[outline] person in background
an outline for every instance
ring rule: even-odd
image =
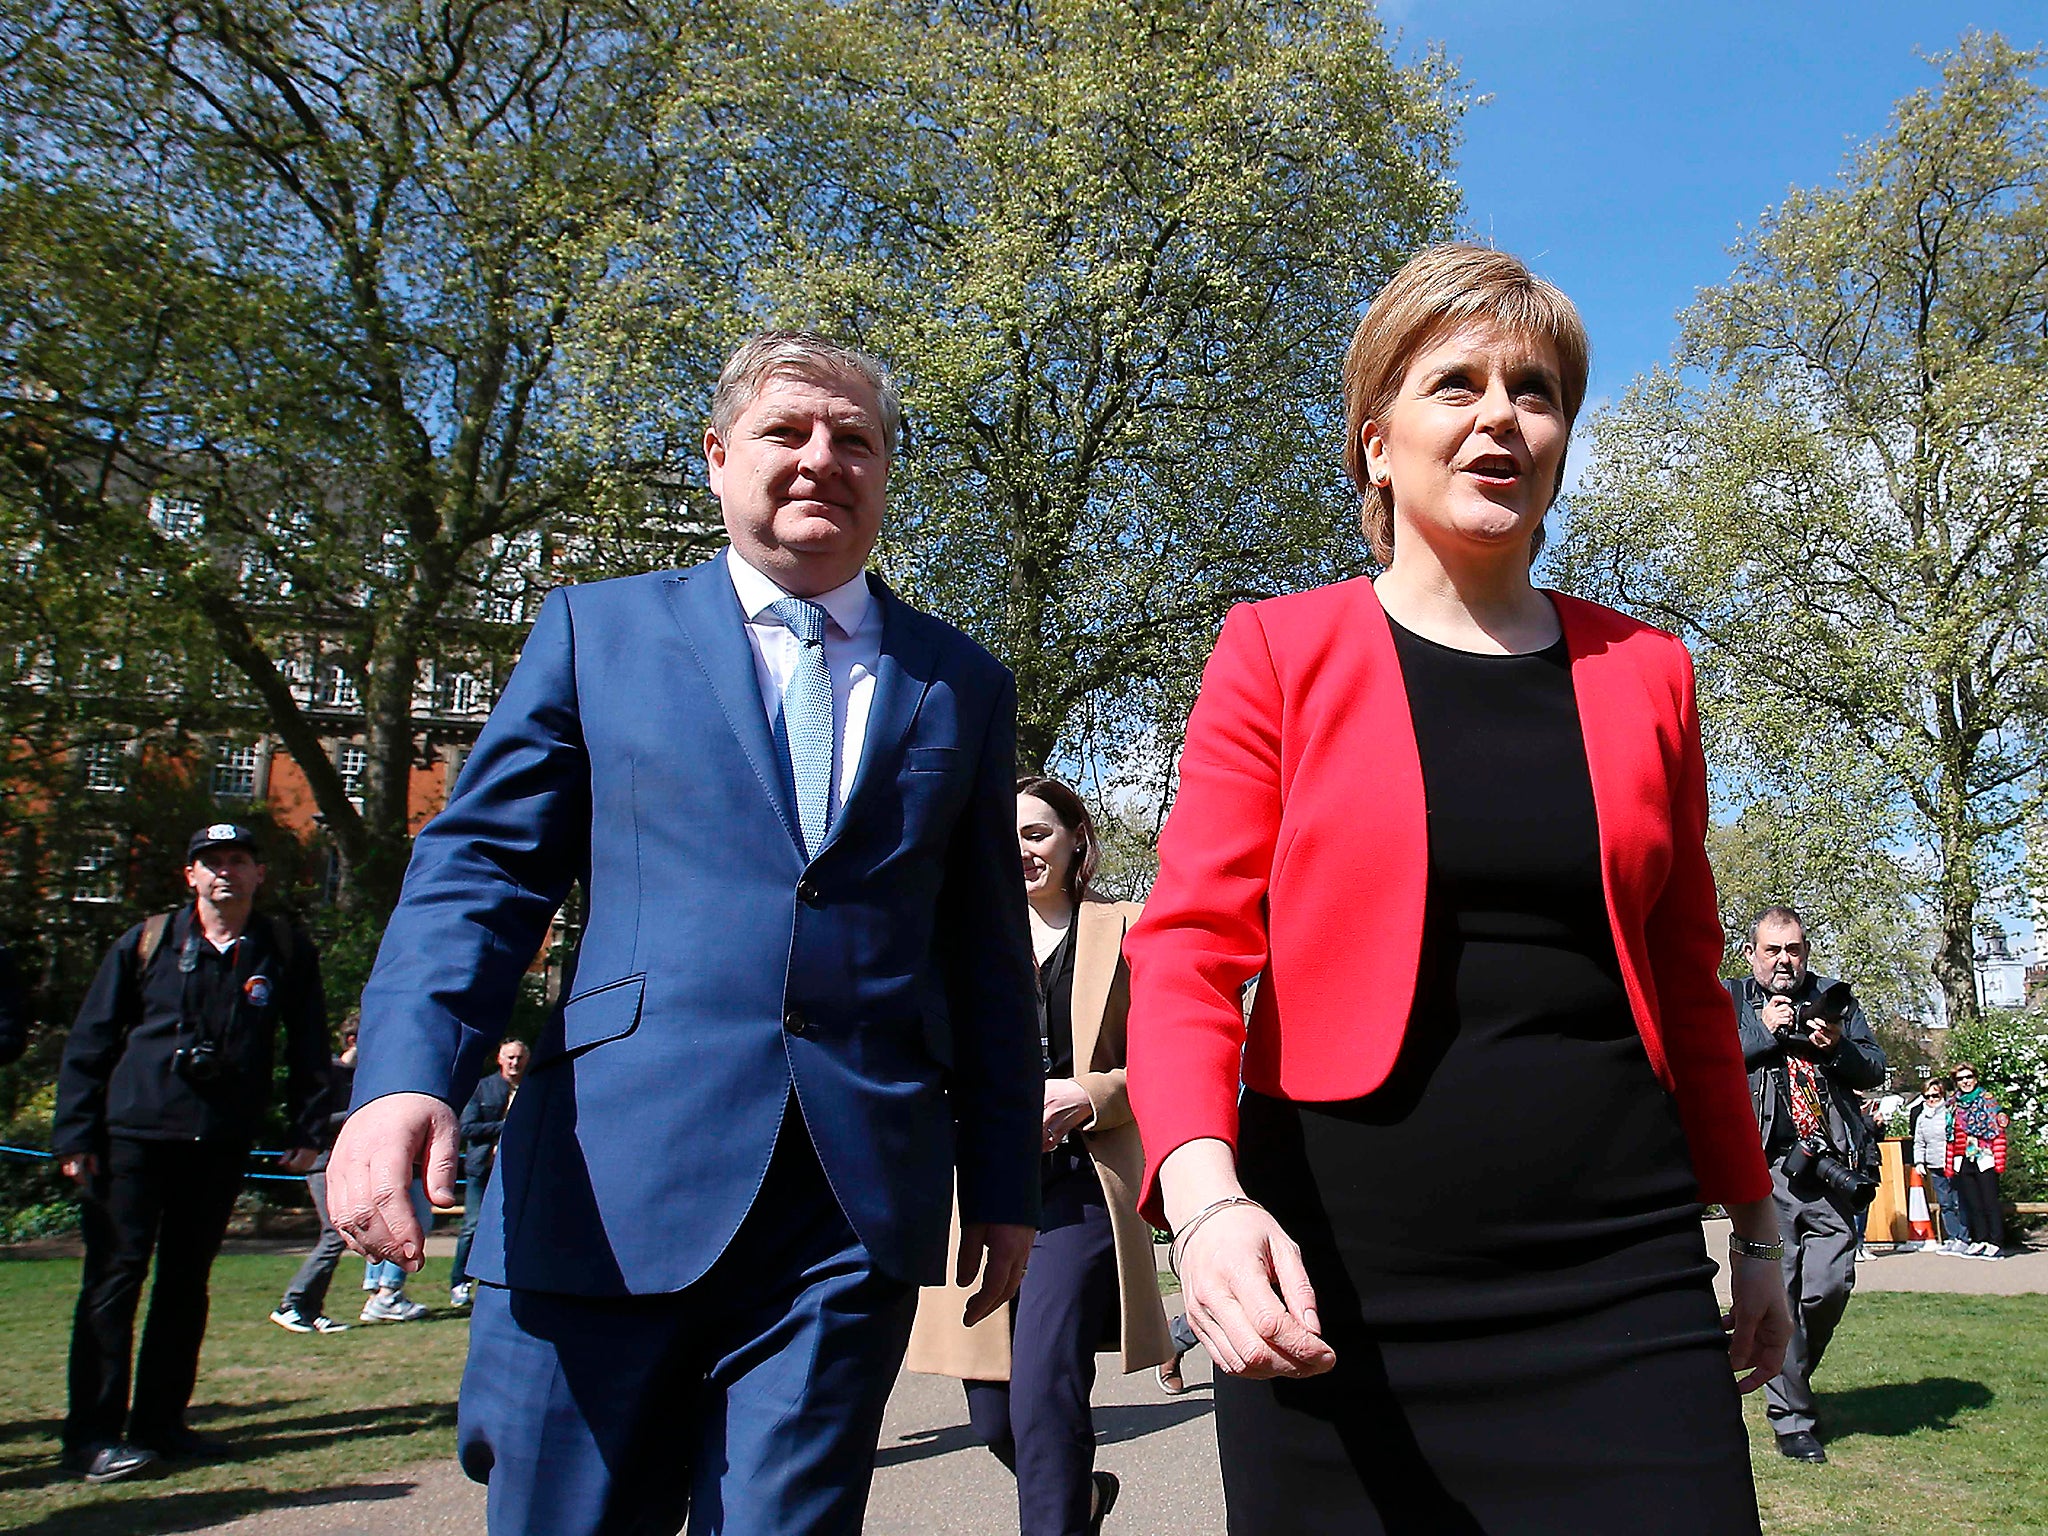
[[[206,1328],[210,1269],[227,1227],[251,1145],[269,1107],[280,1035],[287,1069],[288,1150],[278,1160],[291,1173],[304,1174],[314,1159],[326,1091],[328,1036],[317,954],[309,936],[283,918],[254,919],[252,903],[266,876],[253,831],[215,822],[190,837],[184,874],[193,901],[128,929],[108,951],[72,1025],[59,1070],[52,1144],[64,1175],[80,1185],[85,1258],[72,1337],[62,1459],[66,1467],[94,1484],[132,1476],[164,1457],[219,1459],[231,1447],[192,1432],[184,1423]],[[153,1257],[156,1274],[130,1395],[134,1318]]]
[[[1016,1479],[1021,1536],[1089,1536],[1101,1530],[1121,1491],[1115,1474],[1094,1468],[1095,1432],[1089,1407],[1098,1348],[1119,1344],[1126,1373],[1171,1357],[1149,1229],[1136,1213],[1133,1192],[1143,1169],[1143,1152],[1128,1104],[1123,1052],[1129,977],[1120,950],[1137,905],[1104,900],[1087,888],[1100,856],[1092,821],[1078,793],[1057,780],[1032,775],[1017,782],[1017,839],[1038,972],[1041,1064],[1045,1070],[1041,1222],[1016,1304],[970,1328],[962,1321],[968,1291],[958,1285],[922,1289],[906,1364],[909,1369],[962,1378],[974,1431]]]
[[[269,1315],[269,1321],[290,1332],[327,1334],[347,1331],[347,1326],[324,1314],[328,1288],[347,1243],[332,1222],[326,1195],[326,1163],[334,1140],[346,1118],[352,1086],[356,1053],[356,1013],[352,1011],[344,1022],[341,1051],[331,1059],[324,1117],[320,1132],[320,1151],[305,1182],[321,1227],[316,1243],[288,1284],[278,1305]]]
[[[1941,1253],[1960,1255],[1967,1253],[1970,1246],[1969,1226],[1962,1212],[1959,1196],[1947,1170],[1952,1113],[1948,1100],[1948,1082],[1940,1077],[1933,1077],[1925,1084],[1914,1123],[1914,1161],[1941,1211],[1942,1235],[1938,1243],[1923,1245]]]
[[[1981,1259],[2003,1259],[2004,1235],[1999,1179],[2007,1165],[2009,1116],[1982,1085],[1975,1065],[1965,1062],[1952,1069],[1957,1092],[1952,1109],[1947,1171],[1955,1182],[1973,1240],[1968,1253]]]
[[[1124,947],[1132,972],[1129,1084],[1148,1158],[1143,1214],[1173,1227],[1188,1317],[1217,1368],[1215,1416],[1231,1536],[1313,1532],[1658,1532],[1660,1536],[1754,1536],[1760,1525],[1738,1392],[1773,1374],[1787,1329],[1776,1220],[1719,968],[1723,940],[1705,847],[1707,788],[1690,659],[1679,639],[1603,606],[1536,587],[1530,574],[1589,373],[1587,335],[1571,301],[1504,251],[1450,243],[1416,253],[1371,302],[1344,360],[1345,460],[1380,574],[1233,608],[1214,647],[1189,723],[1156,883]],[[1724,1331],[1700,1217],[1702,1200],[1726,1204],[1733,1221],[1733,1311]],[[1240,998],[1261,975],[1247,1028]]]
[[[1781,1372],[1765,1389],[1767,1413],[1781,1455],[1806,1463],[1826,1462],[1811,1382],[1853,1292],[1872,1179],[1859,1195],[1848,1186],[1855,1175],[1873,1176],[1880,1156],[1857,1091],[1883,1082],[1886,1059],[1856,1002],[1831,1012],[1835,981],[1810,970],[1811,949],[1801,915],[1788,905],[1773,905],[1752,920],[1743,954],[1753,968],[1749,975],[1727,981],[1749,1076],[1755,1122],[1771,1175],[1784,1249],[1782,1272],[1794,1329]]]
[[[8,1065],[20,1059],[26,1050],[30,1017],[28,999],[12,956],[6,945],[0,945],[0,1066]]]
[[[463,1110],[458,1129],[465,1180],[464,1219],[450,1271],[450,1304],[459,1307],[470,1305],[474,1287],[466,1265],[479,1222],[503,1127],[529,1059],[529,1047],[519,1040],[501,1042],[497,1054],[498,1072],[480,1082]]]
[[[408,1322],[424,1318],[429,1310],[425,1305],[410,1298],[404,1290],[405,1268],[393,1259],[369,1259],[366,1255],[362,1289],[370,1294],[359,1315],[362,1322]],[[432,1229],[433,1207],[421,1179],[414,1178],[408,1188],[409,1203],[420,1234],[423,1251],[425,1235]]]

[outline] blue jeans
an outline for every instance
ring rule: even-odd
[[[1933,1191],[1942,1214],[1941,1230],[1944,1239],[1971,1242],[1970,1231],[1962,1210],[1960,1200],[1952,1181],[1942,1172],[1931,1169],[1922,1169],[1923,1177],[1928,1187]]]
[[[367,1291],[401,1289],[407,1272],[394,1261],[366,1261],[362,1288]],[[411,1186],[410,1193],[414,1212],[424,1235],[431,1226],[432,1210],[421,1181],[415,1180]]]

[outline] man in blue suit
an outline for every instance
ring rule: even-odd
[[[494,1536],[619,1532],[854,1533],[861,1527],[883,1408],[906,1344],[916,1286],[942,1278],[956,1175],[970,1320],[990,1314],[1015,1291],[1036,1225],[1041,1091],[1033,970],[1014,840],[1014,685],[1007,671],[961,633],[906,606],[863,570],[879,530],[901,415],[897,393],[873,359],[812,336],[778,332],[748,342],[723,371],[704,445],[731,546],[706,565],[552,591],[446,809],[422,832],[364,999],[355,1105],[329,1166],[329,1205],[355,1247],[416,1267],[424,1243],[405,1194],[417,1165],[437,1201],[453,1200],[457,1117],[503,1031],[517,986],[572,883],[583,882],[588,916],[572,974],[508,1118],[470,1265],[479,1286],[458,1431],[464,1469],[487,1484]]]

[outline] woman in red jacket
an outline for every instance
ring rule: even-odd
[[[1157,885],[1131,937],[1130,1092],[1149,1159],[1142,1211],[1172,1225],[1189,1318],[1218,1365],[1217,1427],[1232,1536],[1285,1532],[1592,1533],[1724,1536],[1759,1528],[1737,1395],[1775,1374],[1789,1329],[1772,1204],[1728,998],[1716,979],[1724,945],[1704,845],[1706,790],[1689,658],[1677,639],[1602,607],[1535,588],[1529,575],[1586,383],[1587,340],[1571,302],[1507,254],[1451,244],[1415,256],[1375,299],[1345,358],[1348,466],[1382,575],[1234,609],[1218,639],[1189,727]],[[1716,1315],[1700,1202],[1725,1204],[1735,1222],[1731,1332]]]
[[[1975,1065],[1965,1062],[1952,1069],[1957,1091],[1951,1107],[1951,1134],[1946,1167],[1963,1207],[1972,1242],[1968,1250],[1972,1257],[2002,1259],[2004,1238],[1999,1180],[2006,1170],[2009,1116],[1981,1085]]]

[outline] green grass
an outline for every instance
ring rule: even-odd
[[[268,1506],[283,1492],[301,1496],[378,1480],[395,1468],[453,1455],[456,1395],[467,1341],[466,1316],[442,1307],[413,1324],[360,1325],[332,1336],[286,1334],[266,1319],[298,1262],[297,1254],[223,1256],[213,1271],[211,1320],[190,1422],[195,1429],[227,1439],[238,1447],[236,1460],[212,1466],[182,1466],[156,1479],[91,1488],[59,1470],[56,1459],[65,1399],[65,1361],[79,1268],[77,1259],[0,1262],[0,1529],[46,1536],[120,1536],[199,1529]],[[361,1304],[362,1261],[348,1255],[337,1272],[328,1310],[352,1325]],[[408,1288],[422,1302],[446,1301],[448,1262],[432,1259]]]
[[[2048,1296],[1991,1297],[1878,1293],[1855,1296],[1816,1380],[1829,1464],[1811,1467],[1780,1457],[1765,1423],[1761,1393],[1749,1400],[1748,1416],[1765,1531],[1775,1536],[1950,1536],[1955,1533],[2037,1536],[2048,1532]]]
[[[236,1460],[211,1467],[183,1467],[152,1481],[87,1488],[56,1467],[58,1425],[64,1409],[64,1361],[78,1269],[77,1260],[0,1261],[0,1529],[46,1536],[112,1536],[193,1530],[272,1505],[279,1494],[310,1495],[378,1481],[399,1468],[450,1455],[467,1322],[445,1308],[414,1324],[363,1326],[333,1337],[288,1335],[266,1320],[297,1260],[288,1254],[221,1258],[214,1271],[213,1314],[191,1421],[239,1446]],[[2048,1298],[1881,1294],[1856,1297],[1818,1379],[1830,1464],[1812,1468],[1777,1456],[1757,1397],[1748,1405],[1765,1531],[1775,1536],[2048,1536]],[[331,1308],[347,1322],[359,1304],[360,1262],[345,1258]],[[445,1297],[446,1261],[434,1260],[412,1286],[423,1301]]]

